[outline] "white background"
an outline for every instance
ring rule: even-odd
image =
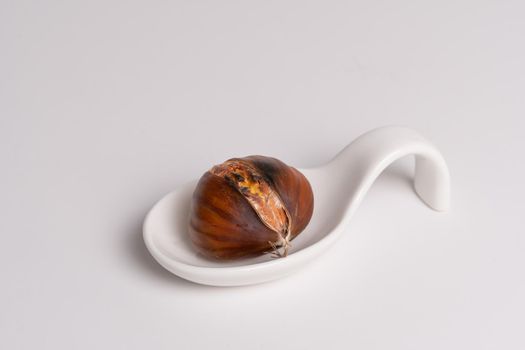
[[[525,6],[523,1],[257,1],[0,1],[0,349],[525,349],[525,241],[524,218]],[[266,284],[239,288],[204,287],[181,280],[160,268],[147,253],[141,238],[141,223],[147,211],[161,196],[229,157],[259,154],[275,156],[296,167],[314,166],[327,160],[362,132],[387,124],[405,125],[418,130],[441,149],[450,166],[453,184],[452,211],[442,214],[429,210],[414,194],[410,184],[413,163],[405,158],[380,176],[340,241],[320,259],[292,277]]]

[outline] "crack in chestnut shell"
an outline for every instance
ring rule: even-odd
[[[273,231],[265,225],[248,201],[227,179],[213,174],[208,171],[200,179],[193,194],[190,212],[190,222],[189,227],[191,240],[198,252],[208,258],[224,260],[229,260],[260,255],[272,251],[271,242],[276,243],[282,240],[278,233]],[[294,239],[308,224],[312,215],[314,202],[312,189],[307,179],[297,170],[274,158],[259,156],[250,156],[243,158],[233,158],[248,163],[255,168],[264,179],[281,198],[291,218],[290,240]]]
[[[267,179],[260,174],[259,170],[249,163],[240,159],[231,159],[221,164],[214,166],[210,171],[212,174],[223,177],[235,188],[239,191],[248,202],[257,214],[263,223],[273,231],[280,233],[283,237],[287,234],[292,223],[284,203]]]

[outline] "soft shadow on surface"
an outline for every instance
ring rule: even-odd
[[[156,199],[153,194],[151,201],[147,200],[141,204],[135,215],[122,224],[125,230],[123,245],[129,262],[136,273],[145,276],[144,283],[148,283],[148,279],[153,278],[157,282],[176,287],[178,289],[207,289],[215,287],[200,285],[183,279],[173,274],[160,265],[149,252],[144,242],[143,235],[143,223],[146,216],[155,203],[163,197],[162,190]]]
[[[137,262],[137,268],[145,274],[170,283],[179,284],[184,284],[190,286],[199,286],[196,284],[185,280],[171,273],[165,269],[159,264],[156,261],[146,248],[143,238],[142,223],[143,225],[143,218],[147,212],[147,210],[135,225],[134,229],[127,235],[127,242],[130,254],[134,261]]]
[[[413,168],[414,166],[412,162],[406,162],[410,159],[404,159],[395,162],[384,170],[382,174],[381,174],[376,181],[378,181],[382,184],[387,186],[393,190],[406,193],[406,195],[410,195],[410,191],[414,195],[416,200],[420,200],[414,188],[414,172]],[[372,184],[372,189],[374,186]]]

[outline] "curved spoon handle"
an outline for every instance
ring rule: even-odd
[[[440,211],[447,211],[450,203],[450,178],[447,165],[440,152],[428,141],[417,132],[409,128],[393,126],[388,126],[375,129],[366,133],[359,137],[337,154],[327,165],[333,171],[338,171],[350,169],[360,169],[360,183],[353,199],[353,206],[357,206],[380,173],[389,165],[400,158],[409,155],[415,155],[416,160],[414,184],[415,191],[426,204],[435,210]]]

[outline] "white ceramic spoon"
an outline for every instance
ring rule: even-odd
[[[299,169],[310,181],[314,194],[314,213],[309,225],[292,243],[290,254],[284,258],[272,258],[269,254],[256,258],[224,263],[207,260],[196,254],[189,240],[187,229],[190,202],[197,180],[188,183],[168,194],[155,204],[144,221],[143,230],[145,244],[152,255],[164,268],[183,278],[197,283],[218,286],[232,286],[254,284],[277,279],[292,273],[317,257],[341,235],[364,196],[374,181],[385,168],[399,158],[413,154],[416,160],[414,186],[421,199],[430,207],[439,211],[447,211],[449,204],[449,174],[447,166],[439,151],[416,131],[402,127],[383,127],[371,131],[359,137],[345,148],[329,162],[316,168]]]

